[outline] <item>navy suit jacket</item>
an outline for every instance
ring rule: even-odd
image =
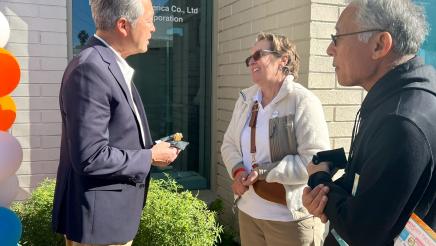
[[[144,142],[141,141],[141,132],[133,108],[133,102],[113,51],[93,36],[84,50],[70,62],[63,76],[60,94],[60,107],[62,118],[62,132],[61,149],[54,200],[52,223],[54,231],[66,235],[68,239],[82,243],[105,244],[123,243],[132,240],[137,232],[142,210],[145,203],[150,175],[152,142],[142,102],[136,89],[132,83],[132,93],[142,121],[145,137]]]

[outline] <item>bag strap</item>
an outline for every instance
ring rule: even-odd
[[[250,129],[251,127],[250,146],[250,151],[252,158],[252,163],[250,164],[254,164],[256,162],[255,158],[256,152],[256,145],[255,141],[256,129],[257,119],[259,108],[259,106],[258,101],[255,101],[252,108],[251,114],[251,118],[249,124]]]

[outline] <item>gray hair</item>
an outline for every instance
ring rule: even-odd
[[[268,40],[271,46],[271,50],[278,52],[279,56],[288,56],[288,63],[282,68],[282,72],[286,75],[291,74],[293,75],[295,79],[298,79],[298,75],[300,66],[300,58],[297,52],[296,46],[291,40],[284,36],[279,34],[260,32],[257,37],[256,42],[263,40]]]
[[[362,30],[379,29],[390,33],[393,39],[394,51],[400,55],[416,54],[427,36],[429,29],[428,23],[426,21],[425,12],[422,6],[417,5],[410,0],[351,0],[350,3],[358,7],[356,19]],[[369,38],[375,33],[372,32],[368,33],[363,33],[359,35],[359,40],[363,42],[368,42]]]
[[[134,25],[139,17],[143,15],[144,12],[144,8],[141,0],[89,0],[92,12],[92,16],[96,25],[96,29],[103,30],[110,30],[114,28],[116,24],[117,20],[123,17],[127,19],[127,21]]]

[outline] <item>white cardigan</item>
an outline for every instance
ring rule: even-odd
[[[302,204],[302,193],[303,189],[306,185],[308,178],[306,167],[315,153],[331,148],[327,128],[321,103],[317,97],[311,92],[299,84],[293,82],[293,75],[288,75],[275,99],[272,101],[274,109],[273,110],[279,113],[278,117],[294,114],[294,124],[297,143],[297,155],[287,155],[267,174],[266,181],[282,183],[285,187],[287,204],[288,208],[291,212],[291,217],[295,220],[305,217],[309,215],[307,211]],[[237,101],[233,113],[232,118],[224,136],[221,152],[224,163],[231,177],[234,169],[241,166],[242,160],[241,142],[240,141],[241,133],[250,114],[253,103],[253,97],[260,87],[255,85],[242,91],[240,96]]]

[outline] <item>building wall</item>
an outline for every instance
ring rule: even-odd
[[[301,69],[299,82],[319,96],[323,104],[333,147],[345,146],[348,150],[354,116],[365,94],[360,88],[342,88],[337,82],[331,65],[332,61],[324,52],[330,42],[330,34],[334,32],[334,25],[344,5],[344,0],[217,0],[214,2],[213,65],[213,96],[212,115],[213,119],[212,146],[215,151],[212,155],[212,188],[224,202],[226,212],[221,219],[230,224],[235,220],[230,210],[233,199],[231,188],[231,181],[222,161],[219,149],[237,97],[240,90],[251,85],[250,76],[243,62],[249,54],[249,49],[254,42],[257,33],[261,31],[269,31],[286,35],[295,41],[301,58]],[[11,28],[11,37],[6,48],[17,57],[21,66],[22,76],[19,86],[12,95],[17,105],[17,119],[10,132],[21,142],[24,154],[23,162],[17,173],[19,179],[21,190],[17,199],[24,199],[28,194],[44,177],[55,177],[59,155],[61,121],[58,106],[58,95],[61,78],[68,59],[67,0],[0,0],[0,10],[8,18]]]
[[[235,102],[241,89],[248,87],[252,84],[248,70],[243,62],[249,54],[249,48],[253,45],[257,32],[266,31],[286,35],[295,42],[301,58],[300,77],[298,82],[310,89],[319,97],[323,105],[330,135],[332,147],[345,147],[348,151],[355,114],[364,96],[364,92],[359,88],[343,88],[337,83],[331,59],[325,52],[330,42],[330,35],[335,33],[335,24],[345,5],[345,0],[218,0],[215,12],[214,46],[215,50],[214,63],[214,122],[213,142],[215,153],[213,163],[216,174],[213,186],[218,196],[225,202],[225,212],[221,218],[225,223],[235,225],[235,218],[230,210],[233,202],[233,195],[231,191],[231,181],[221,158],[220,149],[224,133],[229,123]]]
[[[20,200],[27,197],[30,190],[46,177],[55,177],[58,163],[61,128],[58,98],[59,88],[62,75],[67,63],[67,14],[66,0],[0,0],[0,10],[8,19],[11,31],[9,42],[5,48],[18,58],[21,69],[21,82],[12,94],[17,108],[17,118],[10,131],[21,143],[23,151],[23,161],[17,173],[21,189],[16,199]]]
[[[346,0],[312,0],[311,8],[310,43],[310,58],[308,82],[308,88],[312,90],[322,101],[331,140],[331,144],[333,148],[338,148],[343,147],[347,150],[349,149],[350,141],[355,115],[364,97],[365,93],[360,87],[344,87],[338,84],[332,65],[332,58],[326,54],[326,50],[331,41],[330,34],[335,34],[335,24],[345,6]]]

